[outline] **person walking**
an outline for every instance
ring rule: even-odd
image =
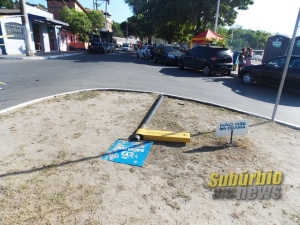
[[[240,77],[240,70],[244,67],[245,63],[246,52],[244,51],[247,49],[243,48],[242,49],[238,57],[238,77]]]

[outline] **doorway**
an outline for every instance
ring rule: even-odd
[[[55,50],[54,45],[53,27],[47,27],[49,40],[50,48],[51,51]]]

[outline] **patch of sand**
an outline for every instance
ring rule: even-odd
[[[156,224],[300,224],[300,173],[299,131],[258,118],[207,105],[165,97],[161,105],[148,126],[149,129],[170,130],[178,132],[185,131],[191,133],[191,142],[186,144],[155,142],[142,168],[102,160],[101,157],[117,139],[128,139],[138,127],[146,114],[158,96],[154,94],[141,94],[125,92],[101,91],[90,91],[58,97],[40,102],[9,112],[0,114],[1,127],[0,132],[0,224],[6,225],[15,224]],[[237,174],[247,171],[254,173],[259,170],[266,172],[270,170],[283,172],[281,199],[258,200],[212,199],[214,189],[208,186],[210,173],[228,174],[233,171]],[[250,119],[249,135],[234,136],[232,145],[228,144],[228,137],[215,137],[215,128],[218,121]]]

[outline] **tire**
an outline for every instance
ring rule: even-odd
[[[179,69],[184,70],[184,63],[181,59],[179,62]]]
[[[157,58],[158,57],[154,56],[154,62],[157,63]]]
[[[203,69],[203,74],[206,75],[211,75],[212,74],[211,67],[209,65],[205,65]]]
[[[165,57],[163,63],[164,65],[168,65],[167,59]]]
[[[253,74],[250,72],[246,72],[242,74],[242,82],[245,84],[252,84],[253,82]]]

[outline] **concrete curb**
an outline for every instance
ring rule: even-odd
[[[56,98],[58,96],[62,96],[64,95],[77,93],[87,91],[116,91],[125,92],[142,93],[146,93],[150,94],[153,93],[159,95],[163,95],[167,97],[183,100],[192,101],[194,102],[203,104],[222,108],[247,115],[265,119],[270,120],[271,120],[271,118],[250,112],[245,111],[234,108],[229,107],[214,103],[206,101],[191,98],[181,97],[183,96],[172,95],[164,93],[153,92],[149,91],[137,90],[130,89],[108,88],[93,88],[91,89],[87,89],[79,90],[71,92],[67,92],[49,96],[42,98],[37,99],[20,104],[17,105],[0,111],[0,114],[2,114],[19,108],[27,106],[34,103],[37,103],[44,100]],[[287,123],[283,121],[277,120],[274,121],[274,122],[281,125],[286,126],[293,129],[300,130],[300,126],[298,126],[294,124]]]
[[[78,52],[76,53],[70,53],[58,55],[44,56],[36,56],[30,57],[26,56],[22,57],[24,56],[17,57],[19,56],[4,56],[6,57],[0,56],[0,59],[4,59],[17,60],[37,60],[52,59],[56,58],[67,57],[77,55],[86,54],[83,52]]]

